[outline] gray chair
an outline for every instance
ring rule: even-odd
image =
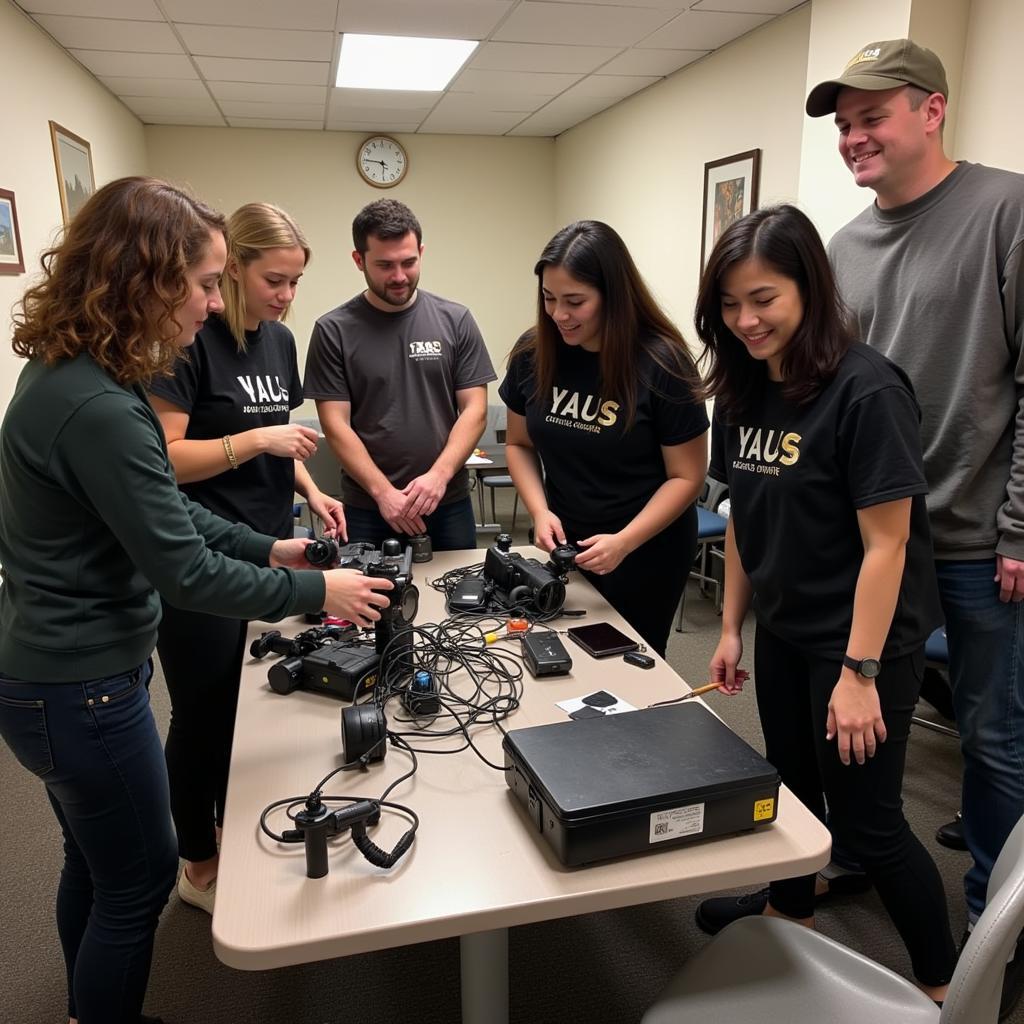
[[[719,546],[724,542],[727,519],[717,513],[716,509],[728,492],[726,485],[707,476],[701,493],[696,502],[698,519],[696,560],[689,573],[689,578],[698,580],[702,594],[706,594],[708,586],[713,589],[716,611],[722,611],[722,583],[717,576],[710,571],[710,557],[723,554]],[[675,630],[682,633],[685,593],[684,587],[677,614]]]
[[[491,523],[499,523],[496,517],[495,490],[501,488],[513,488],[514,492],[514,501],[511,529],[514,533],[518,510],[518,492],[514,491],[514,484],[511,475],[505,473],[479,477],[479,482],[485,487],[490,489]],[[481,521],[483,521],[482,511],[483,507],[483,500],[481,491],[480,503],[481,511]]]
[[[1024,822],[1022,818],[1008,837],[994,867],[988,887],[988,903],[959,958],[942,1011],[912,983],[866,957],[826,937],[787,920],[760,916],[741,919],[727,926],[681,970],[642,1019],[642,1024],[862,1024],[875,1021],[905,1024],[997,1024],[1004,970],[1024,923]]]

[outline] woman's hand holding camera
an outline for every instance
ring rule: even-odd
[[[394,582],[386,578],[366,576],[353,569],[336,569],[323,572],[326,589],[324,608],[329,614],[348,620],[361,626],[368,627],[381,618],[379,609],[387,608],[390,602],[386,592],[394,589]]]
[[[555,547],[566,543],[565,532],[559,519],[551,510],[547,510],[535,518],[534,529],[534,542],[537,547],[546,552],[551,552]]]

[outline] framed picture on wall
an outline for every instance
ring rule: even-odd
[[[723,232],[734,222],[757,208],[761,150],[755,149],[704,164],[704,180],[701,255],[701,269],[705,266],[707,257]]]
[[[16,209],[14,192],[0,188],[0,274],[20,274],[24,272],[24,260]]]
[[[59,189],[63,220],[66,225],[95,190],[95,183],[90,146],[88,142],[55,122],[49,121],[50,129]]]

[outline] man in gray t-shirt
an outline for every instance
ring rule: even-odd
[[[418,289],[423,234],[411,210],[397,200],[379,200],[366,206],[353,221],[354,261],[366,278],[368,289],[320,318],[312,331],[304,381],[305,396],[316,400],[319,420],[341,468],[349,539],[378,542],[392,535],[429,533],[435,550],[475,548],[475,527],[465,463],[486,427],[487,383],[497,378],[475,321],[466,307]]]

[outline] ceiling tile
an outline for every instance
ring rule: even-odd
[[[607,105],[620,101],[628,96],[661,80],[660,78],[652,76],[617,76],[591,75],[567,91],[564,95],[567,99],[584,98],[595,98],[605,100]]]
[[[420,126],[419,131],[430,133],[492,135],[502,135],[524,119],[523,113],[510,112],[506,113],[496,112],[485,114],[452,111],[447,113],[435,110]]]
[[[694,0],[560,0],[560,2],[580,5],[589,4],[601,6],[611,6],[656,9],[661,9],[678,12],[688,9]],[[547,2],[547,0],[540,0],[540,2]]]
[[[328,122],[327,129],[333,131],[344,131],[368,135],[377,133],[388,134],[395,134],[402,133],[411,134],[416,132],[419,126],[419,122],[385,123],[374,121],[338,121],[340,122]]]
[[[227,123],[221,116],[191,116],[168,114],[148,114],[140,117],[145,124],[161,125],[226,127]]]
[[[694,10],[779,15],[801,5],[805,0],[699,0],[691,6]]]
[[[480,40],[487,37],[515,4],[510,0],[398,0],[376,0],[372,4],[362,0],[339,0],[336,27],[339,31],[370,34],[401,35]]]
[[[569,73],[588,73],[622,52],[621,47],[610,47],[553,45],[522,43],[486,42],[478,49],[469,63],[468,68],[488,70]]]
[[[342,123],[356,123],[368,128],[374,125],[387,125],[394,131],[404,130],[399,125],[410,124],[417,126],[430,112],[429,107],[420,111],[381,108],[372,110],[329,110],[327,117],[328,127],[336,127]]]
[[[633,48],[616,57],[600,68],[600,75],[652,75],[665,76],[708,54],[708,50],[687,50],[669,49],[665,50]]]
[[[161,0],[169,21],[195,24],[263,28],[298,29],[333,31],[337,4],[336,0],[303,0],[299,3],[282,4],[273,0]]]
[[[217,102],[226,117],[249,117],[297,120],[306,120],[323,119],[325,109],[324,104],[309,103],[257,102],[233,100]]]
[[[224,82],[210,82],[210,91],[217,100],[244,100],[262,102],[285,102],[316,103],[322,108],[326,102],[328,90],[326,86],[285,85],[279,84]]]
[[[451,92],[486,93],[504,94],[510,92],[522,92],[549,97],[555,96],[580,80],[582,74],[561,74],[497,71],[468,69],[461,73],[449,87]]]
[[[656,31],[637,44],[639,48],[715,49],[770,20],[772,16],[755,14],[719,13],[690,10],[680,15],[667,25]]]
[[[331,66],[329,62],[227,58],[198,56],[195,60],[203,75],[208,81],[245,82],[274,84],[327,85]]]
[[[122,97],[122,102],[142,118],[148,115],[159,116],[202,116],[220,118],[220,113],[211,98]]]
[[[400,109],[410,111],[430,110],[442,95],[441,91],[424,92],[418,91],[345,89],[334,88],[331,92],[331,109],[360,110],[375,110],[385,108]]]
[[[268,119],[231,117],[228,119],[230,127],[247,128],[262,128],[308,130],[323,130],[323,121],[290,120],[286,119]]]
[[[215,27],[180,23],[177,28],[191,53],[204,56],[258,58],[303,61],[331,61],[335,46],[335,33],[231,27]]]
[[[555,2],[535,2],[524,0],[494,34],[493,40],[515,42],[555,43],[626,47],[648,35],[675,16],[675,11],[644,8],[606,6],[591,4]]]
[[[550,100],[550,96],[525,93],[495,94],[461,93],[447,93],[437,106],[447,112],[484,114],[489,111],[506,112],[519,112],[522,117],[542,107]]]
[[[18,0],[18,5],[31,14],[52,14],[71,15],[104,18],[164,22],[164,17],[153,0],[74,0]]]
[[[209,94],[205,85],[200,80],[136,77],[118,77],[102,76],[98,79],[117,96],[126,97],[208,98]]]
[[[168,24],[154,22],[46,15],[39,15],[34,19],[64,47],[99,50],[116,50],[140,53],[182,53],[182,48]]]
[[[197,74],[189,58],[182,54],[160,54],[113,52],[108,51],[70,49],[71,55],[96,75],[159,78],[198,79]]]
[[[575,122],[566,115],[561,117],[544,116],[544,111],[531,116],[509,131],[506,135],[513,136],[550,137],[557,136],[572,126]]]

